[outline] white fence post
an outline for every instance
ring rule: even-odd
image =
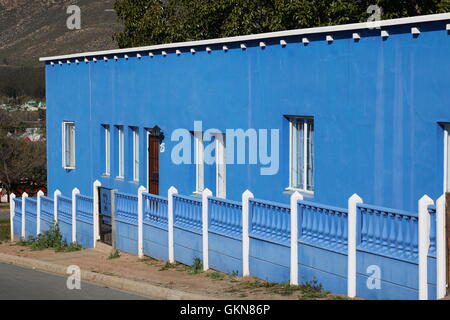
[[[169,256],[169,260],[170,264],[175,262],[174,253],[174,220],[173,199],[173,195],[178,194],[178,190],[174,187],[171,187],[168,192],[168,242]]]
[[[419,200],[419,209],[418,236],[419,266],[419,300],[428,300],[428,294],[427,271],[427,262],[428,253],[430,245],[430,216],[429,212],[428,207],[434,204],[434,202],[429,196],[425,195]]]
[[[363,199],[356,194],[348,199],[348,272],[347,295],[351,298],[356,297],[356,289],[357,285],[356,274],[356,254],[357,232],[357,205],[363,203]]]
[[[249,200],[254,197],[253,193],[248,190],[243,193],[242,198],[242,225],[243,229],[242,234],[243,256],[243,276],[250,276],[249,255],[249,248],[250,244],[249,233]]]
[[[298,278],[298,201],[303,200],[303,196],[298,192],[295,192],[291,197],[290,205],[291,207],[291,250],[290,254],[291,258],[290,263],[290,285],[299,285]]]
[[[41,190],[37,193],[37,218],[36,229],[36,233],[38,236],[41,232],[41,197],[45,195],[44,194]]]
[[[99,220],[100,202],[98,190],[101,186],[102,185],[100,181],[96,180],[93,184],[93,236],[93,248],[96,248],[96,244],[98,239],[100,239],[99,224]]]
[[[14,225],[15,207],[15,198],[16,198],[15,194],[11,194],[10,197],[10,232],[11,240],[13,243],[14,239]]]
[[[140,259],[144,258],[143,233],[143,193],[146,192],[146,188],[142,185],[138,190],[138,255]]]
[[[446,295],[446,288],[447,284],[446,277],[446,219],[445,215],[446,211],[446,197],[444,193],[437,201],[436,206],[436,247],[437,269],[437,299],[443,299]]]
[[[22,194],[22,224],[21,235],[24,240],[26,236],[25,222],[26,218],[26,211],[25,213],[26,207],[26,199],[28,198],[28,194],[26,192]]]
[[[58,197],[61,196],[61,192],[59,190],[55,190],[54,193],[54,224],[56,225],[58,222]]]
[[[206,271],[209,269],[209,237],[208,233],[209,227],[209,223],[208,219],[209,215],[209,206],[208,199],[213,195],[210,189],[205,189],[202,194],[202,232],[203,232],[202,236],[203,244],[202,242],[203,252],[203,270]]]
[[[79,189],[75,188],[74,188],[72,192],[72,242],[75,243],[76,243],[77,239],[76,238],[76,232],[77,228],[76,215],[77,208],[76,203],[77,195],[81,193],[80,192]]]

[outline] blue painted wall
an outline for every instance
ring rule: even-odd
[[[289,195],[285,190],[289,183],[289,127],[284,115],[314,116],[315,125],[315,202],[345,207],[349,196],[357,192],[367,203],[406,210],[416,210],[418,198],[426,193],[435,199],[443,192],[443,130],[437,122],[450,122],[450,60],[450,36],[445,29],[447,21],[419,24],[422,34],[415,39],[410,32],[411,26],[387,27],[391,35],[386,41],[381,38],[379,30],[359,30],[362,40],[356,43],[351,37],[353,31],[334,34],[335,41],[329,45],[324,34],[311,35],[309,47],[299,43],[299,38],[287,38],[288,45],[284,48],[279,45],[279,39],[268,40],[264,51],[255,43],[249,43],[246,51],[241,50],[238,43],[229,45],[228,53],[215,46],[210,54],[199,47],[195,55],[188,53],[189,48],[179,56],[170,51],[166,58],[158,54],[151,58],[143,51],[141,60],[131,54],[129,59],[103,61],[101,56],[98,62],[47,65],[48,147],[49,193],[58,188],[67,196],[75,186],[84,194],[92,194],[92,182],[98,178],[105,187],[118,188],[121,192],[136,193],[139,184],[147,186],[147,169],[145,128],[159,126],[165,134],[166,152],[160,155],[160,189],[163,196],[171,185],[175,185],[181,194],[191,194],[195,189],[195,168],[191,165],[173,165],[170,155],[175,143],[170,141],[171,132],[179,127],[194,130],[194,120],[202,120],[204,128],[280,129],[280,172],[274,176],[260,176],[260,166],[250,165],[245,166],[231,165],[227,167],[228,198],[238,200],[247,188],[259,198],[287,203]],[[125,180],[117,180],[117,150],[114,142],[111,146],[111,177],[104,177],[104,143],[101,124],[125,126],[125,141],[129,141],[127,126],[138,126],[140,130],[140,183],[132,182],[130,143],[126,143]],[[62,168],[61,153],[61,123],[65,120],[76,121],[76,170],[67,171]],[[206,187],[215,190],[213,171],[208,168],[205,174]]]

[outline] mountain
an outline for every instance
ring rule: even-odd
[[[23,95],[42,98],[44,90],[43,64],[38,61],[39,57],[100,50],[113,49],[118,47],[112,39],[113,34],[123,28],[117,21],[113,6],[114,0],[0,0],[0,96],[18,97]],[[67,25],[67,20],[71,15],[66,13],[69,5],[77,5],[81,10],[81,30],[68,30]]]

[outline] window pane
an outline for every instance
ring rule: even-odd
[[[66,123],[64,124],[65,146],[65,151],[64,149],[65,155],[65,161],[64,166],[72,168],[75,167],[75,127],[73,123]]]
[[[304,187],[303,181],[304,181],[304,140],[304,119],[296,119],[294,123],[294,144],[295,148],[294,159],[294,173],[295,171],[294,186],[296,188],[303,189]]]
[[[124,153],[123,147],[124,149],[123,138],[123,128],[121,127],[119,127],[118,132],[118,147],[119,155],[118,153],[119,159],[119,177],[124,177],[124,165],[123,161],[124,157],[123,151]]]
[[[105,173],[106,175],[110,175],[110,130],[109,126],[105,126]]]
[[[139,179],[139,133],[137,128],[135,128],[134,131],[134,148],[133,146],[134,152],[134,181],[138,181]]]
[[[307,152],[308,157],[307,166],[307,190],[310,191],[314,191],[314,177],[313,172],[314,174],[314,124],[313,120],[308,120],[308,126],[307,147],[308,145]]]

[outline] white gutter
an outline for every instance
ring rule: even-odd
[[[260,40],[265,39],[316,34],[367,29],[376,22],[366,23],[359,23],[343,25],[301,29],[241,36],[215,39],[195,41],[174,43],[132,48],[120,49],[81,53],[49,57],[43,57],[39,59],[41,62],[49,61],[91,57],[98,56],[124,54],[136,52],[162,50],[191,47],[216,45],[220,44]],[[378,21],[378,26],[383,27],[395,26],[409,24],[414,24],[447,20],[450,20],[450,13],[445,13],[441,14],[437,14],[395,19]]]

